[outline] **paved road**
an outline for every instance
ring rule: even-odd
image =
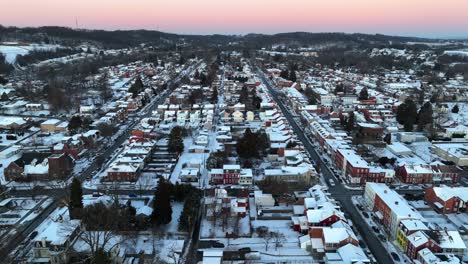
[[[366,223],[357,210],[351,200],[352,195],[356,195],[355,191],[351,191],[345,188],[340,182],[336,181],[330,170],[324,162],[319,162],[320,166],[320,170],[327,182],[332,179],[336,182],[335,186],[329,186],[329,191],[335,199],[341,203],[341,207],[353,223],[363,238],[369,248],[378,262],[383,264],[388,263],[395,263],[374,232]],[[298,138],[304,145],[304,146],[307,151],[315,161],[319,161],[320,159],[318,154],[313,146],[306,137],[302,129],[298,126],[293,117],[279,99],[277,93],[271,86],[263,73],[259,69],[258,74],[287,119]]]
[[[67,195],[66,189],[63,189],[69,187],[65,185],[60,188],[54,189],[40,190],[36,193],[37,195],[42,194],[52,197],[54,201],[51,205],[44,209],[43,212],[30,223],[17,232],[14,236],[1,246],[0,251],[0,257],[5,258],[13,250],[36,228],[47,218],[52,211],[56,209],[62,199],[64,199]],[[143,108],[137,118],[140,117],[149,117],[159,104],[163,103],[169,95],[171,90],[178,85],[178,84],[183,77],[189,75],[202,62],[200,62],[195,65],[189,67],[181,73],[178,77],[173,80],[168,82],[168,89],[161,94],[161,95],[150,102],[150,106]],[[115,151],[131,134],[132,128],[138,124],[138,122],[134,122],[116,139],[110,147],[106,149],[102,155],[105,159],[111,156]],[[82,181],[91,176],[94,171],[101,167],[94,160],[85,170],[75,177]],[[155,192],[151,190],[115,190],[111,192],[123,195],[132,193],[145,194],[152,194]],[[15,195],[27,196],[31,195],[31,191],[27,190],[12,190],[10,194]],[[89,194],[95,191],[83,189],[84,194]]]

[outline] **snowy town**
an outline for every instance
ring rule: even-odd
[[[340,47],[329,42],[299,46],[277,39],[271,44],[249,46],[248,40],[236,39],[222,45],[212,39],[204,40],[158,35],[159,42],[112,48],[89,41],[72,42],[38,33],[21,42],[12,40],[14,35],[6,32],[0,45],[0,245],[1,263],[108,263],[125,264],[148,263],[324,263],[328,264],[385,263],[448,264],[468,263],[468,115],[467,42],[444,41],[431,43],[401,40],[398,44],[376,45],[344,56]]]

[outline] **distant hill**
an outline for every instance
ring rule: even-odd
[[[301,45],[307,45],[328,42],[373,43],[404,42],[434,42],[434,39],[430,39],[411,37],[391,36],[379,34],[365,34],[357,33],[353,34],[339,33],[317,33],[299,32],[281,33],[269,35],[267,34],[248,34],[243,36],[223,35],[218,34],[212,35],[189,35],[169,33],[149,30],[118,30],[114,31],[98,30],[77,30],[69,28],[52,26],[35,28],[31,27],[22,28],[12,27],[4,27],[0,25],[0,35],[3,39],[0,40],[10,40],[15,37],[23,41],[48,41],[52,38],[71,42],[79,42],[88,41],[100,43],[107,47],[125,47],[138,45],[142,43],[156,43],[162,41],[167,41],[175,43],[188,42],[201,45],[220,45],[232,42],[244,43],[248,47],[257,47],[260,45],[271,45],[277,43],[293,43]]]

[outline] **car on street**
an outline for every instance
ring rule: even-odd
[[[30,240],[34,239],[37,235],[38,233],[38,231],[34,231],[34,233],[33,231],[29,237]]]
[[[329,179],[329,182],[330,186],[335,186],[335,183],[333,179]]]
[[[362,213],[365,218],[369,218],[369,216],[367,212],[362,212]]]
[[[391,255],[394,260],[398,262],[400,261],[400,259],[397,253],[393,252],[391,252]]]
[[[242,252],[251,252],[251,248],[249,247],[244,247],[242,248],[241,248],[237,251]]]
[[[378,228],[376,226],[372,226],[372,228],[375,233],[379,233],[380,232]]]

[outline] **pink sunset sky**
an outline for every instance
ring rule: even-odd
[[[75,16],[80,28],[101,29],[158,29],[167,32],[197,34],[207,34],[218,33],[225,34],[272,33],[298,31],[319,32],[349,32],[376,33],[433,37],[468,37],[468,0],[267,0],[165,0],[0,0],[0,24],[7,26],[35,26],[54,25],[75,27]]]

